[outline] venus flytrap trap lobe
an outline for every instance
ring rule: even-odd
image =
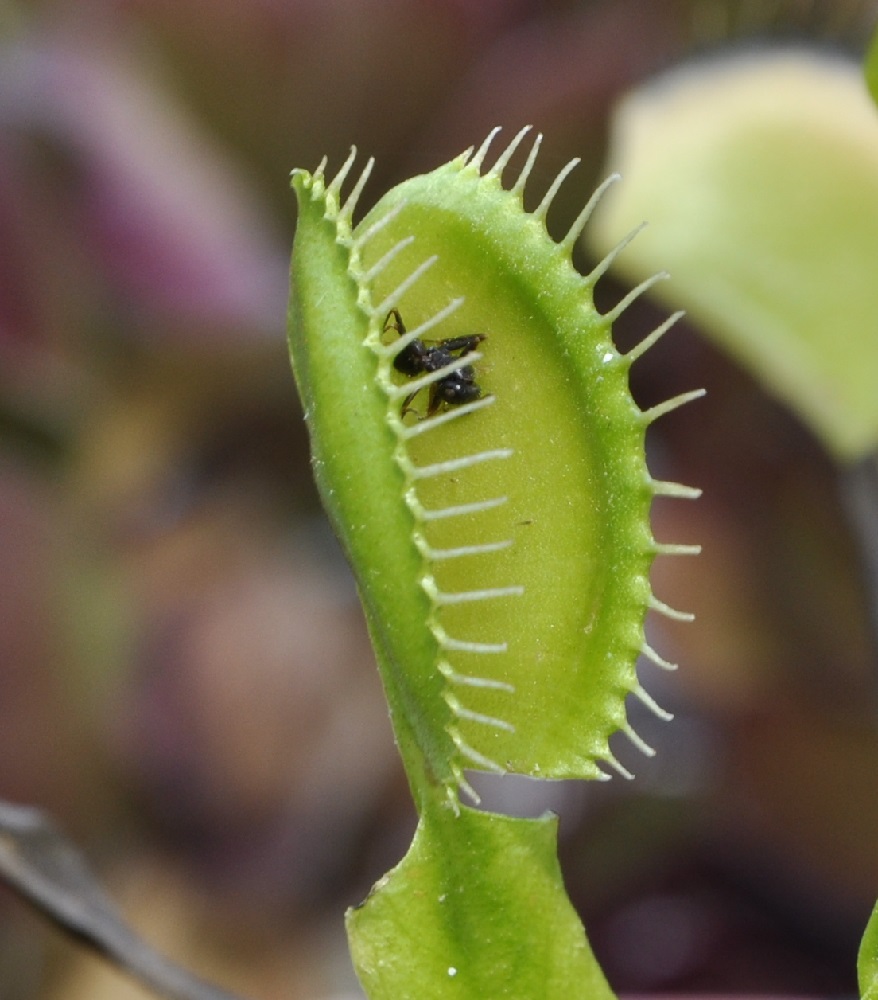
[[[499,177],[522,137],[521,132],[489,172],[480,173],[487,147],[393,190],[351,233],[351,213],[364,177],[342,209],[337,207],[340,187],[353,158],[327,188],[320,169],[307,184],[313,202],[325,201],[325,222],[335,222],[337,245],[349,251],[347,295],[363,333],[353,345],[363,366],[372,352],[371,386],[384,393],[380,451],[373,459],[389,465],[400,532],[419,557],[415,580],[430,604],[423,621],[431,656],[422,669],[392,647],[383,650],[407,674],[439,675],[444,731],[455,749],[445,748],[449,766],[431,759],[432,769],[466,790],[463,767],[550,777],[601,777],[597,760],[616,766],[606,741],[624,722],[624,696],[630,692],[645,696],[632,671],[638,652],[668,667],[644,642],[641,625],[648,607],[675,618],[682,617],[652,596],[647,577],[650,561],[662,548],[649,535],[648,508],[653,495],[693,496],[694,491],[650,479],[643,458],[643,432],[650,421],[700,393],[691,393],[641,413],[627,391],[627,369],[672,324],[673,318],[627,356],[618,355],[609,337],[610,324],[632,300],[662,275],[643,284],[604,317],[593,310],[591,290],[618,250],[583,279],[572,269],[569,254],[596,201],[592,199],[560,245],[549,240],[543,223],[553,196],[575,161],[563,171],[533,214],[524,213],[520,200],[539,142],[510,190],[503,190]],[[482,398],[414,422],[401,415],[403,400],[460,367],[459,359],[421,377],[407,378],[394,371],[393,358],[418,340],[455,338],[476,331],[486,334],[484,345],[466,356],[488,390]],[[569,726],[559,727],[552,702],[573,685],[585,696],[571,705]],[[365,431],[359,421],[347,447],[357,465],[365,463]],[[409,327],[403,335],[386,337],[387,316],[397,308]],[[339,385],[343,356],[331,348],[327,378]],[[378,544],[372,561],[383,563],[382,582],[399,573]],[[500,407],[492,387],[506,384]],[[337,486],[329,482],[330,505],[336,505]],[[352,533],[348,522],[339,526],[343,539]],[[418,705],[430,715],[438,706]],[[318,475],[324,467],[317,447]],[[437,732],[431,744],[446,742]]]
[[[644,433],[651,421],[700,394],[690,392],[644,412],[635,405],[627,388],[629,366],[674,323],[674,316],[626,356],[616,352],[609,329],[622,310],[664,275],[645,281],[606,315],[595,311],[591,291],[632,234],[584,278],[572,266],[571,253],[605,183],[558,244],[547,235],[545,217],[560,185],[577,161],[567,164],[534,212],[523,210],[523,191],[540,146],[538,137],[515,181],[505,189],[500,177],[528,130],[522,130],[490,169],[482,169],[494,131],[480,148],[390,191],[354,229],[351,216],[372,162],[342,204],[341,189],[355,154],[329,184],[322,164],[315,173],[293,172],[300,210],[292,268],[289,344],[311,434],[315,475],[327,508],[356,573],[400,749],[422,821],[412,849],[384,887],[348,918],[359,975],[374,997],[409,995],[387,968],[389,948],[381,933],[410,934],[415,912],[435,936],[442,967],[448,947],[456,971],[452,996],[577,996],[585,978],[597,989],[582,932],[564,896],[546,820],[522,821],[472,812],[459,804],[458,791],[477,801],[465,771],[514,772],[544,778],[607,778],[601,763],[630,778],[609,748],[609,737],[621,728],[642,752],[653,753],[626,720],[625,697],[632,693],[662,718],[669,718],[638,683],[634,664],[641,654],[662,668],[672,668],[644,639],[643,622],[649,609],[676,619],[688,617],[653,597],[647,573],[656,554],[692,554],[694,547],[658,544],[649,529],[652,496],[696,497],[697,490],[651,479],[644,458]],[[526,936],[558,934],[566,926],[569,957],[554,956],[550,970],[516,969],[517,993],[501,993],[496,984]],[[429,905],[408,892],[413,871],[444,886],[445,900],[466,892],[469,908]],[[490,929],[471,925],[479,907],[480,898],[501,900],[508,915],[521,910],[505,947],[494,914]],[[524,904],[528,870],[543,888],[547,926],[535,931]],[[500,848],[520,853],[509,885],[485,860]],[[449,384],[475,382],[479,396],[459,402]],[[431,358],[422,375],[401,351]],[[459,926],[469,926],[468,941],[482,943],[467,957]],[[423,976],[437,972],[409,954]],[[519,991],[529,975],[535,975],[533,990]]]

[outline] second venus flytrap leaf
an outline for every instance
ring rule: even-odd
[[[458,791],[476,800],[465,771],[512,772],[546,778],[605,778],[607,766],[628,775],[609,749],[609,737],[621,728],[643,752],[652,753],[626,721],[625,700],[630,693],[667,718],[639,683],[634,664],[642,654],[660,668],[671,667],[643,638],[647,610],[686,618],[652,596],[648,574],[656,554],[690,554],[694,548],[656,542],[649,527],[649,507],[655,494],[692,498],[698,491],[650,477],[643,452],[648,423],[698,391],[642,413],[628,393],[629,366],[673,321],[673,317],[631,353],[620,355],[611,340],[611,324],[630,302],[662,276],[646,281],[606,315],[596,312],[592,290],[626,240],[585,278],[575,271],[570,256],[600,190],[559,243],[549,238],[544,221],[554,195],[576,160],[564,169],[533,213],[523,210],[523,192],[540,144],[538,137],[518,174],[504,187],[502,177],[527,128],[485,169],[490,140],[433,172],[394,187],[355,228],[351,217],[369,167],[344,199],[341,191],[354,154],[331,182],[319,170],[293,173],[300,211],[292,269],[290,347],[311,436],[317,484],[358,580],[396,734],[421,820],[412,852],[349,922],[358,970],[372,997],[600,996],[585,942],[556,870],[546,865],[554,835],[549,820],[520,821],[473,812],[459,803]],[[404,932],[413,942],[394,958],[392,942]],[[522,948],[535,959],[533,968],[512,959]],[[514,854],[516,866],[507,872],[498,856]],[[569,941],[561,954],[549,941]]]

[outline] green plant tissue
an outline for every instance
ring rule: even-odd
[[[878,446],[878,280],[878,114],[863,84],[861,67],[837,57],[789,49],[714,59],[672,73],[626,98],[616,110],[609,165],[625,179],[607,194],[587,234],[594,249],[603,254],[620,232],[646,218],[649,226],[620,260],[620,269],[634,280],[665,266],[675,279],[657,290],[668,300],[687,309],[693,319],[799,415],[838,459],[855,460]]]

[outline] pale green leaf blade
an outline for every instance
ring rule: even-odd
[[[853,63],[812,53],[783,51],[728,58],[681,71],[627,99],[617,112],[611,158],[625,180],[610,193],[589,232],[595,246],[602,253],[625,227],[646,218],[650,225],[619,262],[635,279],[652,272],[660,261],[675,278],[659,291],[687,309],[693,318],[800,414],[838,457],[854,459],[878,445],[878,280],[878,115],[864,88],[861,69]]]
[[[860,993],[862,1000],[878,1000],[878,904],[876,904],[862,940],[858,956],[858,977]]]
[[[448,810],[433,810],[423,815],[412,847],[401,863],[381,880],[363,905],[347,914],[347,927],[354,964],[370,1000],[532,1000],[610,1000],[613,996],[587,942],[582,926],[565,893],[556,856],[556,819],[550,816],[530,821],[463,809],[457,818]]]

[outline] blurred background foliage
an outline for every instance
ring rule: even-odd
[[[364,202],[402,178],[445,161],[501,123],[509,135],[528,122],[547,134],[530,192],[536,198],[570,156],[584,157],[549,219],[559,233],[602,173],[610,115],[620,95],[696,54],[794,40],[862,57],[876,13],[875,3],[720,0],[54,0],[7,3],[0,21],[0,797],[46,807],[86,849],[134,925],[175,958],[251,998],[357,998],[340,918],[406,850],[414,821],[350,576],[319,511],[284,341],[287,260],[295,222],[288,170],[340,162],[352,142],[379,160]],[[634,720],[659,755],[648,762],[618,749],[639,780],[602,787],[483,781],[487,805],[524,813],[559,810],[567,884],[612,983],[620,992],[854,993],[856,945],[878,892],[878,677],[860,554],[840,496],[837,468],[809,430],[695,328],[684,325],[635,367],[634,392],[643,406],[702,384],[709,397],[651,430],[652,471],[705,488],[697,505],[657,500],[654,531],[661,540],[703,543],[700,560],[660,559],[654,573],[659,597],[698,614],[694,627],[655,623],[652,644],[684,665],[678,675],[645,678],[677,721]],[[146,996],[40,924],[11,894],[0,892],[0,994],[7,1000]],[[643,300],[619,322],[619,346],[628,347],[665,316]],[[627,288],[605,279],[600,300],[608,308]]]

